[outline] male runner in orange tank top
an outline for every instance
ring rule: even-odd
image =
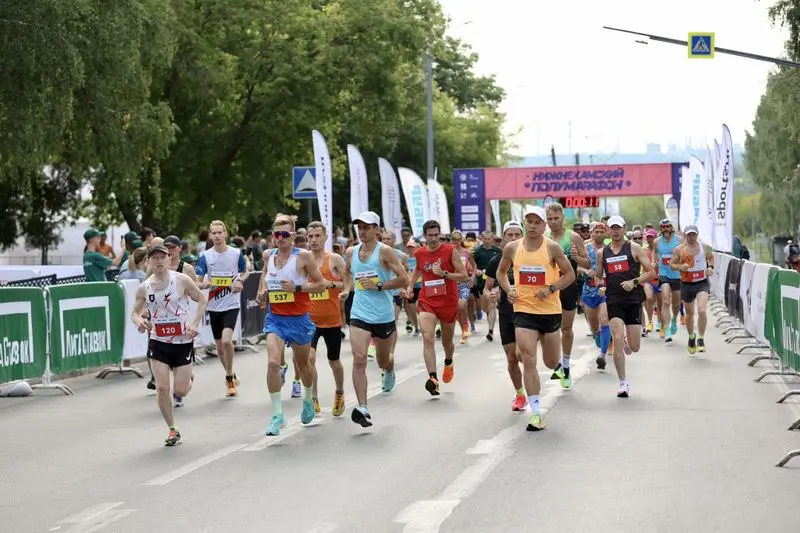
[[[338,254],[326,252],[324,248],[327,238],[327,232],[323,223],[314,220],[307,228],[310,250],[325,281],[325,290],[319,293],[311,293],[310,298],[310,314],[316,328],[311,344],[311,364],[315,367],[317,345],[320,338],[325,340],[328,361],[332,371],[336,387],[332,410],[333,417],[341,416],[345,407],[345,401],[343,385],[344,371],[340,358],[342,339],[342,325],[340,295],[341,290],[344,286],[343,275],[345,268],[344,259]],[[318,397],[318,375],[315,373],[312,397],[316,414],[320,412]]]
[[[540,406],[540,381],[537,368],[537,343],[542,339],[544,365],[551,369],[555,368],[561,356],[561,324],[562,310],[559,291],[575,283],[575,273],[560,244],[544,236],[547,215],[543,207],[527,206],[525,212],[525,222],[526,234],[524,238],[507,244],[503,250],[503,256],[498,266],[496,278],[502,290],[507,293],[509,302],[514,305],[514,318],[517,347],[522,357],[524,382],[531,411],[527,427],[527,431],[537,431],[545,428]],[[513,266],[515,286],[509,283],[507,272]]]

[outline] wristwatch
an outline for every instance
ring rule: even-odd
[[[381,282],[379,282],[376,284],[378,292],[379,291],[382,291],[383,285],[383,283]]]
[[[442,273],[443,277],[443,278],[447,279],[449,275],[449,272],[445,271]]]
[[[557,290],[555,286],[555,285],[550,284],[548,288],[551,293],[555,293]]]
[[[331,289],[335,289],[336,287],[336,283],[335,281],[331,281],[330,286],[327,288]]]
[[[302,292],[302,285],[300,284],[296,284],[295,288],[295,292],[298,293]]]
[[[638,278],[634,278],[633,281],[635,287],[638,287],[640,284],[640,282]]]

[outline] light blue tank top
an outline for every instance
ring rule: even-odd
[[[594,278],[594,273],[590,276],[588,276],[583,286],[583,295],[591,297],[599,296],[599,287],[595,285],[592,285]],[[595,273],[597,260],[597,253],[592,242],[585,245],[591,264],[589,269]]]
[[[373,278],[377,277],[380,282],[385,283],[393,277],[393,273],[384,269],[380,262],[380,250],[385,245],[379,242],[373,252],[366,261],[360,261],[359,254],[362,244],[355,246],[352,252],[350,270],[354,279],[354,287],[355,291],[351,311],[351,319],[356,319],[371,324],[382,324],[394,322],[393,296],[391,291],[362,290],[357,282],[360,277],[367,276]]]
[[[417,266],[417,260],[413,255],[408,258],[408,265],[410,273],[410,275],[413,274],[413,273]],[[421,277],[415,284],[415,288],[421,288]]]
[[[680,244],[680,240],[676,234],[673,234],[669,242],[665,241],[663,237],[659,239],[656,252],[659,258],[658,272],[660,277],[665,277],[669,279],[680,279],[680,272],[675,270],[668,266],[670,261],[671,261],[674,249]]]

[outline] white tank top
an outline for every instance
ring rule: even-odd
[[[269,255],[265,283],[268,291],[282,291],[280,284],[280,280],[285,280],[290,281],[296,285],[302,285],[307,283],[307,277],[299,274],[297,267],[297,261],[300,249],[294,248],[287,262],[282,268],[278,269],[275,263],[275,258],[277,254],[277,250]]]
[[[228,246],[225,252],[219,253],[213,248],[205,250],[203,254],[206,267],[206,274],[212,284],[209,289],[207,310],[213,312],[221,312],[233,309],[239,309],[241,304],[241,294],[232,292],[233,282],[240,278],[239,267],[241,251],[235,248]]]
[[[154,327],[150,339],[171,344],[180,344],[193,343],[191,336],[185,334],[186,326],[190,319],[189,312],[189,297],[185,295],[181,297],[177,296],[178,288],[176,279],[178,274],[173,271],[169,271],[168,283],[163,290],[155,291],[152,285],[154,276],[145,281],[146,287],[146,304]]]
[[[690,263],[691,265],[681,280],[692,283],[699,282],[706,279],[707,275],[706,274],[708,266],[704,247],[700,242],[699,247],[699,253],[694,255],[693,259]]]

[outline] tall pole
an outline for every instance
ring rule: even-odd
[[[434,174],[434,140],[433,117],[432,89],[433,81],[433,74],[431,50],[429,48],[425,55],[426,94],[427,106],[427,179],[432,179]]]

